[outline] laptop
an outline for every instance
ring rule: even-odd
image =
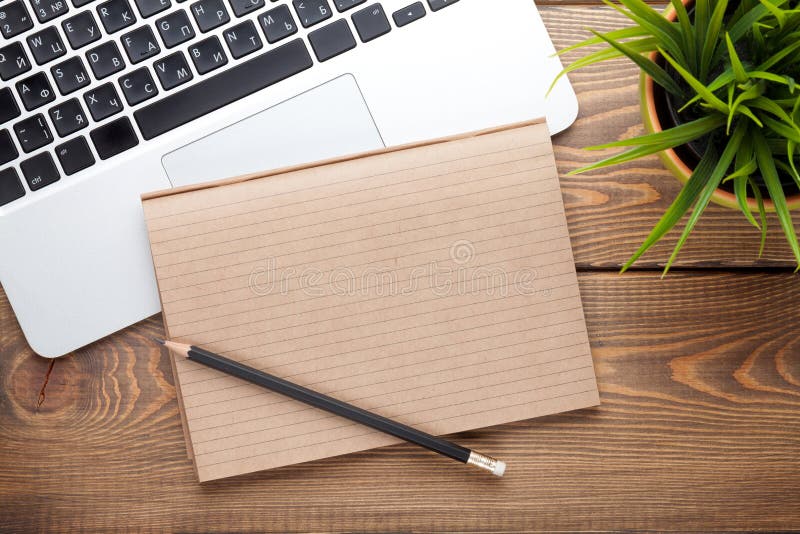
[[[565,77],[546,98],[547,88],[562,68],[533,0],[70,0],[1,0],[0,13],[0,280],[31,348],[44,357],[58,357],[161,311],[140,200],[143,193],[433,138],[546,116],[552,134],[567,128],[577,116],[577,98]]]

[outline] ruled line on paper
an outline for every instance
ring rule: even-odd
[[[189,238],[202,236],[221,231],[228,231],[243,228],[249,228],[255,226],[259,226],[283,220],[291,217],[279,217],[281,218],[262,219],[254,225],[252,224],[246,224],[231,226],[226,226],[210,232],[203,232],[191,234],[183,234],[174,238],[153,241],[151,245],[160,245],[167,242],[176,241],[184,242]],[[261,210],[255,210],[251,212],[238,212],[232,216],[221,218],[200,219],[184,226],[194,226],[199,223],[209,223],[250,214],[258,213]],[[412,182],[426,180],[458,173],[459,171],[454,171],[437,175],[425,176],[412,180],[399,182],[404,185]],[[497,162],[486,165],[467,169],[465,171],[471,171],[489,169],[498,166]],[[283,208],[288,207],[294,204],[301,204],[305,205],[308,202],[304,200],[288,204],[277,205],[270,208]],[[528,156],[517,160],[504,161],[505,164],[512,163],[518,163],[537,158]],[[373,189],[383,190],[384,185],[373,188],[356,191],[363,192]],[[313,212],[303,212],[307,215],[328,211],[327,209]],[[331,197],[320,197],[313,200],[329,200]],[[185,225],[170,226],[166,228],[171,230]],[[545,167],[538,167],[527,170],[528,173]],[[384,198],[397,198],[407,195],[396,195],[391,197],[381,197]],[[329,222],[340,222],[348,218],[336,219]],[[152,254],[155,258],[161,254]],[[418,190],[413,193],[423,192]],[[278,195],[287,194],[285,193],[279,193]],[[526,172],[524,169],[519,172]],[[375,176],[371,176],[367,178],[372,178]],[[197,212],[190,212],[194,214]]]
[[[302,189],[294,189],[281,192],[277,194],[270,194],[262,196],[250,197],[241,201],[213,205],[209,205],[184,211],[149,217],[147,221],[156,221],[162,219],[190,213],[192,214],[206,210],[234,205],[267,198],[271,198],[277,195],[286,195],[299,193],[311,189],[316,189],[358,181],[397,173],[401,174],[421,168],[425,168],[437,165],[445,165],[449,163],[456,163],[471,158],[483,157],[489,155],[505,153],[516,150],[528,149],[538,146],[543,146],[547,142],[539,142],[528,145],[517,146],[510,148],[484,153],[475,154],[466,158],[457,158],[435,162],[427,164],[399,169],[395,169],[383,173],[371,174],[342,181],[335,181],[326,185],[324,184]],[[179,225],[171,225],[170,227],[181,226]]]
[[[408,150],[401,150],[144,200],[144,206],[167,328],[172,338],[197,344],[297,383],[445,434],[595,404],[598,397],[558,177],[544,123]],[[201,481],[361,450],[395,440],[185,360],[176,360],[175,366],[188,434]],[[259,284],[252,276],[267,268],[282,285]],[[307,279],[305,270],[313,270],[317,278]],[[344,278],[346,290],[335,284]]]

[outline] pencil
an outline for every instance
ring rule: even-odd
[[[435,436],[304,387],[195,346],[153,338],[159,343],[180,356],[250,382],[304,403],[319,408],[425,448],[463,463],[477,467],[498,476],[503,476],[507,464],[503,462]]]

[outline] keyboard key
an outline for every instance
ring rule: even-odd
[[[20,111],[13,94],[10,88],[0,88],[0,125],[20,115]]]
[[[73,5],[77,8],[77,7],[81,7],[85,5],[95,1],[96,0],[72,0]]]
[[[224,65],[228,62],[226,55],[220,42],[216,36],[212,36],[197,43],[189,47],[188,52],[199,74],[204,74]]]
[[[66,0],[31,0],[32,7],[39,21],[43,23],[53,19],[66,13],[69,9]]]
[[[149,71],[146,67],[142,67],[123,76],[118,80],[123,93],[129,105],[135,105],[144,101],[157,95],[158,91],[151,75]]]
[[[54,65],[51,69],[51,74],[62,95],[66,95],[86,86],[90,83],[89,76],[85,69],[83,62],[77,55],[61,63]]]
[[[362,4],[367,0],[334,0],[334,3],[338,11],[341,12],[345,11],[358,5]]]
[[[73,98],[51,108],[48,113],[57,132],[60,137],[65,137],[75,132],[88,126],[88,119],[77,98]]]
[[[101,160],[107,159],[138,145],[138,139],[128,117],[122,117],[91,131],[90,135],[96,150]]]
[[[31,190],[36,191],[59,180],[60,176],[59,172],[50,154],[45,152],[21,162],[20,167]]]
[[[418,1],[408,6],[393,13],[393,18],[395,23],[398,27],[402,27],[410,23],[423,18],[426,14],[425,8],[422,2]]]
[[[122,111],[122,103],[112,83],[107,83],[84,93],[84,100],[89,111],[95,121],[100,121],[121,111]]]
[[[63,43],[55,27],[51,26],[31,35],[27,38],[27,42],[37,64],[41,65],[61,56],[66,53]]]
[[[293,5],[304,28],[307,28],[331,17],[332,15],[330,7],[327,0],[293,0]]]
[[[149,26],[143,26],[123,35],[121,39],[131,63],[134,64],[150,58],[156,55],[161,51],[154,34],[152,30]]]
[[[165,90],[169,90],[191,80],[193,75],[185,58],[181,52],[176,52],[155,62],[153,66],[160,81],[162,86]]]
[[[19,155],[9,131],[5,129],[0,130],[0,165],[5,164],[15,159]]]
[[[87,142],[83,136],[79,136],[55,147],[55,152],[61,164],[64,173],[69,176],[89,167],[95,163],[95,159]]]
[[[190,7],[199,28],[201,32],[207,32],[224,24],[229,22],[230,18],[224,5],[222,0],[201,0],[190,5]]]
[[[48,144],[53,141],[52,135],[47,125],[43,115],[41,113],[22,120],[14,125],[14,130],[21,147],[26,154]]]
[[[0,48],[0,79],[4,80],[8,80],[31,69],[30,63],[20,42],[16,42],[7,46]]]
[[[264,0],[229,0],[234,13],[237,17],[241,17],[258,9],[259,9],[265,5]]]
[[[308,38],[316,55],[321,63],[355,47],[356,42],[345,19],[340,19],[324,27],[309,33]]]
[[[262,42],[252,21],[247,20],[224,31],[223,36],[227,44],[233,58],[238,59],[259,49],[263,46]]]
[[[9,169],[0,170],[0,206],[5,205],[24,196],[25,195],[25,191],[17,173],[13,168],[7,168]]]
[[[134,116],[145,139],[151,139],[249,95],[272,85],[311,67],[313,62],[302,39],[297,39],[255,57],[151,104],[135,112]]]
[[[25,6],[21,0],[17,0],[0,7],[0,33],[4,38],[9,39],[33,27],[33,22]]]
[[[157,20],[156,25],[163,41],[166,47],[171,48],[192,39],[195,35],[187,14],[183,10],[179,10]]]
[[[366,8],[356,12],[352,16],[352,20],[362,42],[368,42],[391,31],[391,27],[386,15],[381,4],[374,4]]]
[[[16,87],[25,108],[30,111],[50,102],[55,99],[54,92],[44,72],[39,72],[16,83]]]
[[[170,8],[171,4],[170,0],[134,0],[142,17],[146,18]]]
[[[115,43],[111,41],[103,44],[88,51],[86,55],[89,64],[97,79],[101,79],[121,70],[124,68],[124,61]]]
[[[109,0],[102,3],[96,8],[101,21],[108,33],[113,33],[134,24],[136,19],[127,0]]]
[[[72,48],[77,49],[100,39],[101,35],[100,30],[91,11],[84,11],[74,16],[64,20],[62,23],[62,28]]]
[[[297,32],[297,26],[287,5],[281,5],[262,14],[258,17],[263,31],[269,43],[274,43],[291,35]]]
[[[428,0],[429,5],[432,11],[437,11],[458,2],[458,0]]]

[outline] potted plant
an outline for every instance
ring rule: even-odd
[[[641,70],[641,106],[646,135],[587,148],[591,150],[626,147],[626,151],[570,173],[580,173],[658,153],[668,169],[685,185],[641,246],[621,270],[626,270],[648,249],[674,227],[691,208],[691,213],[665,268],[665,275],[710,201],[740,210],[751,224],[762,231],[761,252],[766,234],[766,212],[775,212],[800,268],[800,247],[789,210],[800,207],[800,65],[800,0],[744,0],[730,3],[726,0],[672,0],[663,16],[641,0],[619,0],[619,4],[603,1],[632,21],[634,26],[598,34],[559,53],[600,44],[604,47],[582,57],[564,69],[561,75],[586,66],[619,57],[629,57]]]

